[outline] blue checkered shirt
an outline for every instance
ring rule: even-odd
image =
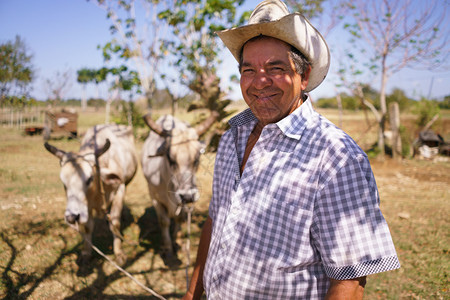
[[[207,299],[323,299],[329,287],[329,278],[344,280],[399,268],[400,266],[387,224],[380,210],[378,190],[367,156],[350,137],[314,110],[308,100],[296,110],[278,123],[266,125],[263,130],[248,159],[242,177],[239,170],[248,137],[257,121],[249,108],[230,120],[231,128],[222,137],[216,158],[213,185],[213,194],[208,213],[213,221],[211,241],[203,278]]]

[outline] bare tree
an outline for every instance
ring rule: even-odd
[[[313,21],[314,26],[318,29],[325,38],[343,21],[344,17],[349,10],[349,7],[346,0],[306,0],[302,1],[294,0],[286,0],[287,5],[289,6],[292,12],[299,12],[309,19]]]
[[[47,93],[50,100],[55,104],[59,103],[64,97],[71,87],[73,78],[71,70],[66,70],[61,72],[57,71],[52,78],[45,79],[44,83],[44,87]]]
[[[447,14],[448,4],[438,0],[421,1],[401,0],[355,0],[348,4],[353,11],[353,16],[354,23],[349,22],[346,25],[356,42],[360,42],[357,47],[353,47],[369,60],[359,66],[364,66],[377,73],[380,77],[380,106],[379,135],[378,146],[384,157],[384,131],[387,112],[386,99],[386,85],[390,76],[406,67],[425,69],[448,68],[449,45],[447,42],[450,28]],[[358,56],[354,51],[351,55]]]

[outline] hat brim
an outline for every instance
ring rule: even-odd
[[[306,56],[311,64],[311,69],[308,84],[305,90],[307,92],[311,91],[319,85],[326,77],[330,64],[330,55],[328,47],[322,35],[299,13],[294,13],[285,16],[278,20],[269,22],[247,25],[217,32],[218,35],[239,63],[240,52],[245,42],[254,37],[261,35],[273,37],[281,40],[293,46]]]

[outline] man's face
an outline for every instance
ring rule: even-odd
[[[301,93],[307,86],[308,80],[295,72],[295,67],[288,54],[291,46],[280,40],[269,37],[263,37],[246,43],[244,47],[242,57],[240,86],[245,101],[260,122],[264,125],[277,122],[295,110],[301,103]]]

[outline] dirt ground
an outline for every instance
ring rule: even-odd
[[[10,299],[157,299],[144,290],[99,255],[95,255],[88,267],[83,268],[77,262],[81,249],[81,237],[64,223],[65,198],[62,186],[58,178],[59,166],[57,160],[43,149],[41,137],[23,137],[17,132],[1,129],[0,162],[0,297]],[[373,159],[372,166],[381,194],[381,207],[390,227],[402,266],[399,270],[369,277],[365,299],[450,299],[449,287],[450,179],[450,162],[446,157],[436,161],[416,160],[405,160],[398,162],[389,159],[383,162]],[[186,287],[186,272],[185,265],[189,264],[188,274],[191,274],[201,227],[206,218],[211,185],[214,154],[203,156],[197,176],[201,191],[201,199],[196,204],[192,219],[189,261],[185,250],[188,227],[184,226],[177,242],[183,247],[178,254],[184,265],[177,269],[169,269],[158,254],[160,238],[155,212],[151,205],[145,181],[140,169],[128,188],[122,228],[125,241],[123,248],[129,259],[123,268],[144,285],[153,289],[167,299],[178,299],[184,294]],[[112,259],[112,238],[103,219],[96,222],[95,245]],[[53,142],[63,149],[76,149],[77,142],[61,140]]]

